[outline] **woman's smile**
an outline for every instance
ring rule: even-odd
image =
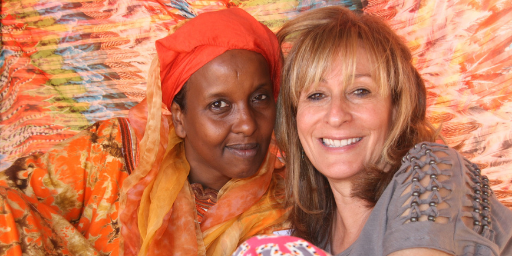
[[[260,149],[260,147],[258,143],[242,143],[238,144],[230,144],[225,147],[227,151],[239,157],[243,157],[243,158],[256,156],[256,155]]]
[[[324,138],[320,139],[322,144],[330,148],[339,148],[349,146],[355,144],[363,139],[361,138],[363,137],[353,137],[355,138],[343,139],[334,139]]]
[[[316,169],[330,180],[349,180],[366,168],[367,165],[379,157],[387,136],[392,117],[392,110],[391,95],[380,92],[380,88],[372,76],[373,64],[369,60],[367,54],[363,48],[359,48],[357,52],[357,61],[355,69],[355,75],[345,79],[341,66],[341,62],[332,64],[332,69],[327,71],[317,85],[307,87],[301,92],[297,108],[297,124],[298,134],[305,154]]]

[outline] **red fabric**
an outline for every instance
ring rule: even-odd
[[[174,97],[193,73],[207,63],[228,50],[235,49],[243,49],[260,53],[268,62],[274,87],[274,96],[276,100],[279,91],[281,64],[280,60],[281,56],[278,42],[273,32],[242,9],[236,8],[230,8],[224,10],[200,14],[186,23],[174,33],[166,37],[156,41],[156,47],[161,67],[160,73],[162,84],[162,102],[169,107]]]

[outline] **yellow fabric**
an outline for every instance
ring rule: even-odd
[[[251,208],[244,212],[238,217],[217,225],[203,232],[204,239],[207,250],[207,255],[229,255],[237,248],[240,243],[257,234],[268,234],[274,231],[288,228],[288,224],[286,223],[287,211],[277,198],[283,198],[283,194],[284,190],[282,172],[274,173],[267,193],[255,204]],[[269,156],[266,162],[274,164],[275,156],[269,149]],[[237,184],[237,187],[243,188],[245,184]],[[270,169],[270,166],[265,167]]]
[[[121,199],[121,212],[120,216],[121,232],[124,243],[123,247],[125,255],[161,255],[162,253],[170,255],[224,255],[231,254],[237,246],[250,236],[269,233],[286,227],[285,223],[287,210],[282,207],[284,186],[282,165],[276,157],[277,147],[271,142],[266,159],[256,174],[251,178],[231,180],[219,191],[218,202],[206,213],[200,227],[198,224],[193,193],[187,179],[190,167],[185,157],[183,142],[175,133],[170,116],[162,110],[161,96],[158,59],[152,62],[152,71],[148,83],[148,96],[146,100],[131,110],[130,121],[138,136],[143,135],[140,145],[139,163],[134,172],[124,181]],[[275,166],[282,169],[274,171]]]
[[[176,198],[183,187],[190,171],[190,167],[185,157],[183,144],[181,139],[175,135],[173,126],[169,131],[169,135],[167,151],[162,162],[161,167],[156,177],[145,190],[140,204],[138,217],[139,221],[139,231],[143,240],[142,248],[138,255],[146,255],[147,251],[147,247],[151,242],[156,231],[161,227],[163,218],[171,209]]]
[[[269,150],[265,161],[259,171],[254,177],[229,181],[220,192],[217,205],[221,207],[214,212],[209,211],[205,216],[205,220],[214,219],[220,219],[221,223],[202,231],[191,232],[191,229],[172,228],[173,232],[172,236],[181,241],[172,243],[173,247],[178,246],[189,247],[190,239],[183,239],[182,233],[195,233],[198,242],[194,252],[200,255],[230,255],[240,243],[257,234],[268,233],[285,227],[286,211],[281,205],[282,194],[278,193],[283,190],[282,173],[272,174],[276,159],[275,150]],[[175,225],[183,218],[187,218],[197,224],[197,215],[194,205],[194,198],[187,178],[190,168],[185,158],[182,141],[175,134],[172,125],[169,131],[169,140],[168,151],[162,162],[160,170],[156,177],[144,191],[138,214],[142,245],[139,255],[152,255],[167,251],[147,248],[164,244],[154,240],[159,229],[166,229],[165,225]],[[261,188],[266,190],[262,197],[245,211],[241,211],[239,215],[225,215],[221,206],[227,204],[226,200],[245,201],[248,187],[265,183],[270,184]],[[170,211],[172,216],[177,214],[190,216],[176,218],[166,224],[162,221]],[[174,205],[178,199],[184,201],[187,207]],[[168,239],[170,235],[156,237],[158,241]],[[182,248],[189,253],[191,248]],[[173,248],[175,254],[181,251]]]

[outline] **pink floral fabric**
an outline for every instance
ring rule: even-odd
[[[291,236],[283,236],[271,235],[269,236],[255,236],[241,244],[233,254],[233,256],[272,256],[276,255],[285,256],[328,256],[330,254],[300,238]]]

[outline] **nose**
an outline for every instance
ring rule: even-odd
[[[257,125],[254,114],[251,110],[249,106],[242,106],[238,109],[232,129],[233,132],[238,134],[242,134],[245,136],[249,136],[253,134],[256,130],[257,129]]]
[[[351,120],[352,120],[352,114],[350,108],[350,104],[347,103],[344,99],[336,97],[334,97],[330,103],[328,107],[328,110],[325,116],[325,121],[330,125],[334,127],[337,127]]]

